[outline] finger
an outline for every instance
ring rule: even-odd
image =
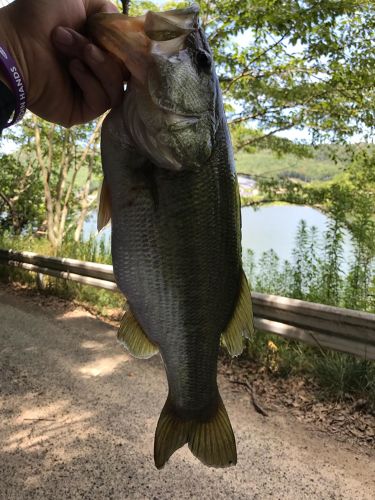
[[[54,44],[59,51],[67,57],[73,59],[78,59],[85,63],[100,82],[110,101],[112,107],[120,103],[123,93],[123,84],[124,80],[128,79],[129,75],[123,64],[88,41],[85,37],[71,29],[62,27],[59,27],[54,30],[53,35]]]
[[[95,62],[95,54],[93,55],[94,59],[89,61],[92,55],[90,52],[94,49],[88,49],[88,52],[85,56],[85,50],[88,45],[93,45],[87,38],[72,29],[63,27],[58,27],[52,32],[52,37],[54,44],[59,51],[60,52],[71,59],[78,58],[85,62],[88,57],[87,61],[91,67]],[[109,56],[107,51],[102,51],[99,47],[95,46],[106,58],[108,57],[108,64],[111,63],[114,67],[120,68],[122,75],[122,80],[126,81],[130,78],[130,74],[122,62],[118,60],[115,56]],[[114,69],[117,75],[119,69]],[[104,75],[101,70],[101,75]]]
[[[60,52],[69,58],[78,58],[83,59],[83,52],[86,45],[88,45],[89,41],[87,38],[72,29],[59,26],[52,31],[52,39],[55,46]]]
[[[100,82],[110,100],[111,108],[121,103],[124,90],[123,89],[124,76],[121,66],[107,53],[105,53],[93,44],[88,44],[84,50],[84,61],[96,77]]]
[[[69,69],[71,74],[83,94],[79,97],[81,114],[85,121],[104,113],[110,106],[110,101],[106,93],[97,79],[91,72],[78,58],[70,62]]]

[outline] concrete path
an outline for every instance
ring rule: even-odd
[[[216,470],[205,467],[192,456],[186,447],[175,454],[163,470],[157,471],[153,464],[153,443],[155,426],[166,397],[166,383],[163,366],[159,358],[141,362],[130,358],[116,342],[116,333],[114,329],[79,309],[68,312],[62,308],[51,308],[31,298],[6,293],[5,288],[0,287],[0,500],[53,499],[210,499],[375,499],[375,459],[363,451],[326,437],[315,436],[291,418],[273,413],[266,419],[250,408],[248,394],[235,392],[230,384],[219,377],[220,388],[237,438],[238,450],[238,465],[232,469]]]

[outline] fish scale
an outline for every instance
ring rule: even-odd
[[[121,107],[111,111],[105,121],[102,132],[102,159],[106,190],[112,216],[112,253],[114,273],[118,286],[127,299],[129,308],[120,327],[119,336],[131,353],[140,357],[148,357],[159,350],[165,365],[169,392],[157,426],[155,440],[155,465],[161,468],[176,449],[187,443],[194,454],[206,465],[222,467],[236,463],[236,450],[233,432],[217,386],[217,363],[221,334],[231,354],[240,353],[244,331],[252,331],[250,293],[242,269],[240,203],[232,149],[218,82],[205,36],[199,27],[197,6],[134,19],[117,15],[95,15],[90,28],[97,42],[123,59],[132,75]],[[142,23],[157,34],[157,43],[139,30]],[[176,28],[176,42],[171,53],[171,35]],[[163,43],[163,28],[168,28],[168,39]],[[138,68],[142,59],[144,67]]]
[[[135,315],[152,341],[159,345],[165,363],[172,395],[178,394],[178,407],[190,414],[201,411],[216,393],[216,367],[220,334],[224,331],[233,310],[238,293],[241,249],[236,227],[239,217],[239,206],[236,202],[230,211],[237,188],[237,181],[232,169],[219,158],[229,154],[222,146],[223,124],[217,134],[217,147],[209,162],[196,172],[182,172],[177,175],[156,167],[154,176],[160,201],[159,206],[155,206],[152,193],[146,186],[142,192],[137,189],[137,198],[133,201],[132,188],[133,168],[126,166],[126,158],[119,166],[119,171],[114,172],[113,162],[105,173],[111,192],[116,193],[116,186],[127,185],[127,190],[114,197],[112,208],[113,215],[112,250],[115,276],[120,289],[125,294]],[[232,192],[226,195],[222,192],[228,189]],[[227,204],[227,199],[231,199],[231,205]],[[185,375],[181,381],[181,372]]]

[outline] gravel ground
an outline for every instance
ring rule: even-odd
[[[238,447],[238,466],[219,471],[205,467],[192,456],[186,446],[176,453],[163,470],[157,471],[153,464],[153,443],[155,426],[167,392],[164,369],[158,356],[146,362],[131,359],[116,342],[116,333],[113,327],[100,321],[82,309],[52,307],[30,297],[8,293],[4,287],[0,289],[0,500],[47,499],[212,499],[374,499],[375,483],[375,453],[338,441],[328,436],[316,435],[287,415],[273,413],[267,418],[256,413],[249,403],[248,393],[233,391],[233,386],[219,376],[220,388],[236,435]]]

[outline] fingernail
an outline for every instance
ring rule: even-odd
[[[55,41],[63,45],[67,45],[68,46],[73,44],[74,40],[72,35],[71,32],[64,28],[60,27],[59,27],[55,29],[54,34]]]
[[[89,58],[93,61],[97,63],[103,63],[105,60],[104,53],[103,55],[102,51],[92,44],[88,44],[85,50]]]

